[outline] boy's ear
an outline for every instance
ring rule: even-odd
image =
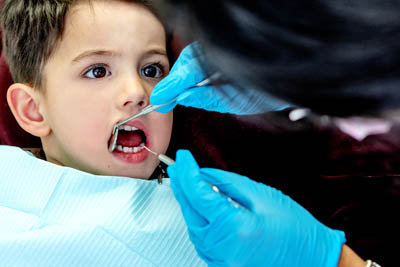
[[[50,129],[40,111],[39,106],[39,96],[37,92],[31,86],[24,84],[19,83],[15,83],[8,88],[7,95],[7,101],[10,108],[14,116],[18,123],[24,130],[33,135],[39,137],[45,137],[50,133]]]

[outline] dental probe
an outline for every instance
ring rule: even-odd
[[[156,155],[159,160],[167,165],[175,164],[175,161],[167,156],[166,155],[157,153],[144,146],[145,149],[151,153],[155,155]],[[209,184],[213,190],[225,198],[236,208],[241,208],[246,209],[237,202],[232,199],[221,192],[218,187],[210,183]]]
[[[177,100],[178,97],[177,97],[166,103],[159,105],[153,105],[151,104],[142,109],[142,111],[134,115],[123,121],[116,124],[113,129],[112,134],[112,135],[109,146],[109,152],[113,152],[115,149],[117,145],[117,141],[119,130],[119,126],[120,126],[130,121],[139,117],[147,114],[160,108],[173,103]],[[208,78],[196,84],[196,85],[192,87],[190,88],[200,87],[206,85],[219,78],[222,75],[218,72],[216,72]]]
[[[160,161],[164,163],[168,166],[176,163],[175,162],[175,161],[167,156],[163,154],[159,154],[149,149],[148,147],[144,146],[145,149],[151,153],[157,156],[157,157]]]

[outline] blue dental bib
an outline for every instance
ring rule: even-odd
[[[60,166],[32,157],[18,147],[0,146],[0,266],[152,266],[207,266],[197,254],[189,239],[186,226],[170,186],[168,179],[160,186],[155,180],[150,181],[123,177],[99,176]]]

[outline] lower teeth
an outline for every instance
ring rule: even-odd
[[[143,143],[142,143],[137,147],[124,147],[121,145],[119,145],[115,148],[119,151],[126,153],[137,153],[144,149],[145,144]]]

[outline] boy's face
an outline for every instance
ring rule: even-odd
[[[96,174],[126,176],[140,178],[149,178],[159,162],[157,158],[140,147],[142,143],[154,151],[164,154],[169,144],[172,127],[172,113],[164,114],[153,112],[127,124],[141,130],[137,131],[120,131],[119,148],[112,153],[107,150],[114,125],[136,113],[149,104],[149,98],[154,86],[169,72],[169,63],[166,54],[166,42],[164,28],[152,13],[140,5],[118,1],[94,1],[92,6],[84,2],[73,6],[66,15],[65,28],[61,40],[46,64],[44,70],[45,93],[40,94],[40,108],[45,119],[51,130],[51,134],[41,139],[49,161]],[[126,152],[118,151],[125,148]]]

